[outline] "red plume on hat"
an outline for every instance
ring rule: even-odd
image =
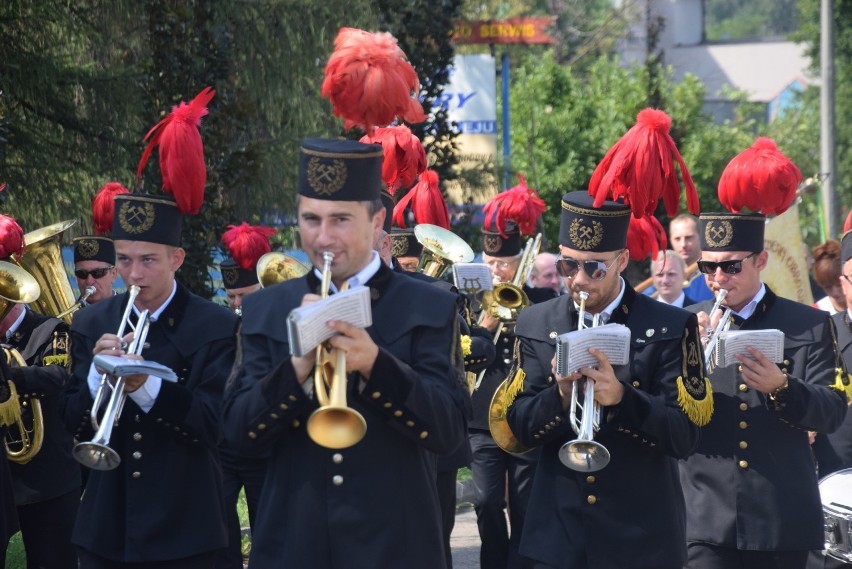
[[[438,174],[434,171],[427,169],[420,177],[416,185],[394,206],[393,217],[395,224],[401,228],[406,228],[405,214],[407,207],[410,209],[416,224],[425,223],[439,226],[449,230],[450,224],[448,209],[440,190]]]
[[[518,175],[519,181],[518,185],[496,195],[487,202],[483,209],[485,222],[484,226],[487,231],[497,231],[504,239],[506,237],[507,223],[512,222],[517,225],[523,235],[528,236],[535,231],[538,218],[546,209],[546,205],[535,190],[528,187],[524,175]]]
[[[759,137],[753,145],[733,158],[723,172],[718,185],[718,197],[723,206],[733,213],[738,213],[744,208],[767,215],[779,215],[787,210],[794,200],[802,175],[798,167],[778,149],[776,143],[769,138]]]
[[[230,224],[223,234],[221,239],[234,261],[243,269],[250,270],[255,267],[259,258],[272,250],[268,238],[276,234],[276,230],[268,227],[260,226],[252,226],[244,222],[238,226]]]
[[[641,261],[645,259],[650,255],[656,259],[658,251],[667,249],[667,239],[665,231],[659,221],[654,215],[638,218],[632,216],[628,226],[627,239],[627,247],[630,259],[636,261]]]
[[[425,149],[420,141],[406,125],[378,128],[361,138],[359,142],[371,144],[381,144],[383,150],[382,179],[386,185],[389,193],[393,196],[397,189],[409,188],[416,178],[426,170],[427,163]]]
[[[92,214],[94,231],[96,235],[108,235],[112,233],[115,206],[114,201],[115,196],[117,195],[130,193],[129,190],[119,183],[115,182],[107,182],[97,193],[92,200]]]
[[[850,210],[845,220],[843,228],[843,232],[844,234],[852,229],[852,210]]]
[[[210,87],[206,87],[189,104],[182,102],[173,108],[170,114],[154,126],[146,135],[144,140],[149,142],[144,152],[137,169],[138,180],[155,146],[159,145],[159,159],[164,191],[174,196],[181,213],[195,214],[199,212],[203,201],[204,188],[206,181],[206,168],[204,162],[203,146],[199,130],[202,117],[208,114],[207,106],[216,92]]]
[[[686,166],[669,132],[672,120],[665,112],[647,107],[637,115],[637,123],[617,142],[611,147],[593,173],[589,186],[589,194],[595,198],[594,206],[599,207],[607,198],[614,201],[624,197],[624,203],[631,206],[633,217],[652,215],[662,196],[668,216],[674,216],[679,207],[680,185],[675,167],[675,161],[679,166],[686,193],[688,211],[699,214],[699,204],[697,191]]]
[[[23,254],[25,247],[24,234],[23,230],[16,220],[10,216],[0,214],[0,259],[6,259],[13,255],[19,255]]]
[[[395,38],[390,33],[372,33],[352,28],[341,28],[334,42],[335,48],[325,68],[325,74],[321,94],[332,102],[333,114],[344,119],[344,129],[349,129],[356,126],[369,133],[373,128],[391,125],[398,117],[409,123],[418,123],[427,119],[417,98],[420,88],[418,77],[403,51],[399,47]]]

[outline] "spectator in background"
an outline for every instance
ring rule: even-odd
[[[685,267],[685,275],[689,272],[690,267],[694,265],[701,257],[701,250],[699,238],[697,220],[695,216],[685,213],[677,216],[669,222],[669,243],[673,250],[683,259]],[[698,302],[715,298],[713,294],[707,286],[704,278],[695,278],[701,276],[697,270],[693,271],[684,290],[685,295]],[[653,295],[657,290],[655,286],[649,286],[642,293],[648,295]]]
[[[842,275],[840,254],[841,250],[840,243],[836,240],[829,240],[813,248],[813,261],[812,275],[816,282],[825,291],[825,296],[816,300],[814,306],[831,314],[845,311],[847,307],[846,297],[841,284]]]
[[[676,307],[682,308],[696,303],[696,301],[684,293],[685,279],[685,263],[679,254],[672,250],[659,251],[657,258],[651,262],[651,273],[653,284],[658,291],[657,300]]]
[[[544,288],[549,288],[555,291],[559,295],[563,294],[564,290],[563,282],[556,269],[557,255],[547,252],[542,252],[537,255],[531,270],[529,279],[531,287]]]

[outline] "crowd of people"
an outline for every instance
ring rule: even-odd
[[[719,183],[728,211],[679,215],[668,209],[671,250],[660,250],[650,263],[653,285],[642,294],[623,275],[631,259],[633,224],[660,201],[678,204],[680,187],[672,164],[679,162],[690,210],[697,211],[697,196],[660,111],[646,109],[597,167],[588,191],[567,191],[558,204],[547,204],[523,181],[484,204],[480,251],[489,286],[455,286],[441,273],[423,274],[424,256],[445,250],[437,237],[419,238],[416,226],[450,226],[435,174],[428,175],[419,141],[402,151],[366,122],[367,140],[305,139],[300,145],[296,208],[301,246],[311,267],[262,286],[256,269],[274,231],[245,223],[228,227],[221,238],[230,257],[220,265],[230,311],[194,294],[180,283],[183,219],[200,209],[204,178],[180,159],[180,141],[162,163],[165,194],[132,193],[115,185],[98,194],[93,217],[97,234],[75,238],[75,277],[84,296],[71,310],[39,315],[28,280],[0,264],[0,281],[21,291],[3,298],[0,419],[9,450],[0,457],[0,536],[4,544],[20,528],[29,567],[55,569],[235,569],[244,567],[237,499],[244,488],[251,529],[250,568],[451,569],[456,472],[468,464],[472,473],[482,569],[811,569],[844,565],[825,553],[819,477],[852,467],[852,423],[848,415],[852,353],[852,233],[815,251],[815,275],[830,300],[813,307],[777,296],[761,279],[770,255],[764,248],[765,212],[787,208],[802,175],[771,141],[761,139],[730,162]],[[208,89],[160,123],[159,142],[191,138],[212,94]],[[570,333],[612,324],[629,333],[620,344],[592,344],[586,363],[571,368]],[[27,251],[22,230],[11,217],[0,218],[0,248],[13,261]],[[537,234],[547,209],[558,212],[558,243],[542,252]],[[633,164],[621,150],[643,144],[646,135],[667,151]],[[747,338],[730,363],[720,356],[723,333]],[[396,151],[413,156],[417,174],[400,183],[404,167]],[[617,175],[656,164],[662,173],[623,180]],[[394,143],[415,138],[405,127],[394,126]],[[117,273],[129,289],[122,294],[112,291]],[[761,331],[783,338],[773,351]],[[422,178],[402,200],[392,193],[415,182]],[[742,211],[744,187],[751,212]]]

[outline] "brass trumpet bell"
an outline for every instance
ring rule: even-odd
[[[76,223],[76,220],[66,220],[27,233],[24,237],[25,249],[23,255],[11,257],[13,262],[32,275],[41,287],[41,295],[33,303],[35,310],[41,314],[56,317],[60,314],[66,323],[71,323],[72,313],[66,311],[75,304],[76,300],[64,263],[61,252],[62,234]]]
[[[441,278],[448,269],[456,262],[469,262],[473,260],[475,254],[471,247],[461,238],[450,231],[438,226],[430,224],[417,224],[414,229],[415,238],[423,247],[417,271],[436,278]]]
[[[559,460],[567,467],[578,472],[595,472],[604,468],[610,462],[610,452],[601,444],[593,440],[572,440],[562,445],[558,453]]]
[[[529,299],[522,288],[511,283],[503,282],[495,285],[493,291],[486,291],[483,295],[481,303],[484,311],[494,318],[499,320],[504,323],[512,322],[516,321],[520,311],[530,305]]]
[[[28,304],[38,299],[41,294],[41,287],[34,277],[20,267],[5,261],[0,261],[0,321],[11,311],[14,304]]]
[[[311,269],[291,256],[281,252],[270,252],[261,256],[257,263],[256,269],[258,279],[262,287],[266,287],[303,276]]]
[[[512,431],[506,419],[507,414],[509,407],[507,403],[506,396],[508,388],[508,380],[503,380],[493,395],[489,409],[489,429],[493,438],[498,446],[504,451],[517,454],[525,453],[532,449],[522,445]]]

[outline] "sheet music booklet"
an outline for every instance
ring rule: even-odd
[[[174,371],[165,365],[153,361],[143,360],[135,360],[119,356],[102,354],[94,356],[93,361],[96,367],[115,377],[137,374],[144,374],[159,377],[165,381],[176,382],[178,378]]]
[[[474,294],[480,291],[488,291],[493,290],[493,284],[491,272],[489,266],[484,263],[468,263],[458,262],[453,264],[453,272],[455,285],[460,291],[470,294]]]
[[[783,362],[784,334],[778,329],[764,329],[762,330],[736,330],[722,332],[719,337],[717,349],[714,356],[716,366],[725,367],[739,363],[735,356],[739,354],[751,358],[751,354],[747,351],[747,347],[754,347],[764,354],[766,358],[773,362],[778,363]]]
[[[291,355],[302,357],[322,343],[337,333],[325,324],[332,320],[346,322],[364,329],[372,325],[372,316],[369,286],[358,286],[330,296],[325,299],[293,309],[287,318],[287,326]]]
[[[584,367],[592,367],[598,365],[598,360],[588,352],[589,348],[596,348],[602,351],[607,357],[612,365],[626,365],[629,360],[629,354],[631,335],[629,328],[621,324],[612,323],[601,326],[587,328],[562,334],[557,337],[556,346],[556,373],[561,376],[566,376]]]

